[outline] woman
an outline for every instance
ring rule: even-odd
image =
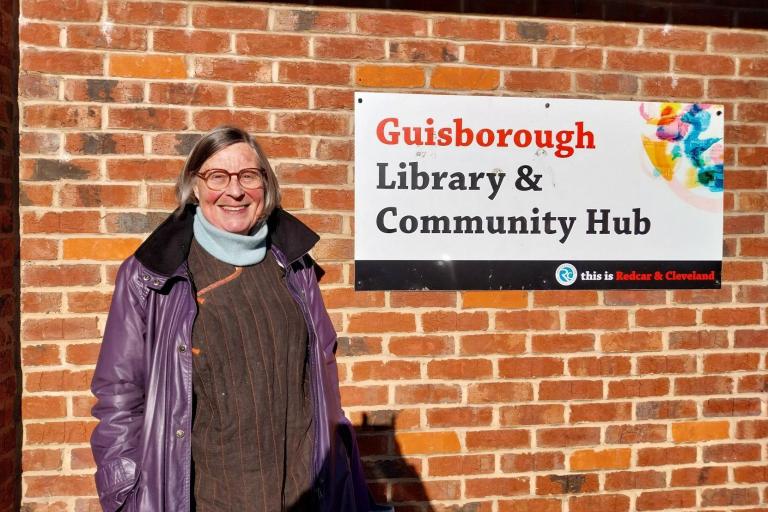
[[[365,485],[353,432],[341,409],[334,353],[335,334],[317,286],[316,268],[308,254],[319,236],[280,208],[280,194],[276,177],[259,145],[243,129],[221,126],[202,137],[192,150],[177,183],[178,208],[120,267],[91,390],[98,400],[92,412],[100,421],[90,440],[97,465],[96,484],[104,511],[271,511],[288,510],[367,511],[374,508]]]

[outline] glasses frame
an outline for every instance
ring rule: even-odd
[[[264,170],[260,168],[244,168],[236,172],[230,172],[224,169],[214,168],[195,172],[196,176],[205,182],[208,188],[215,191],[222,191],[227,189],[231,182],[233,176],[237,176],[237,181],[241,188],[248,190],[257,190],[263,188],[267,178]],[[261,176],[261,183],[256,187],[248,187],[243,184],[240,179],[243,172],[252,172],[255,171]],[[227,183],[221,188],[214,188],[209,185],[208,181],[212,174],[218,172],[225,173],[228,177]]]

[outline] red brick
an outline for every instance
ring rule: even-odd
[[[650,491],[641,493],[637,499],[636,506],[636,511],[655,510],[659,510],[671,508],[692,508],[696,506],[696,490],[685,490],[683,491]]]
[[[745,256],[760,257],[768,255],[768,238],[743,238],[741,241],[741,246],[740,255]]]
[[[464,456],[445,456],[431,457],[428,459],[429,471],[429,476],[477,475],[475,474],[492,473],[494,470],[494,459],[493,455],[468,455]]]
[[[21,241],[20,255],[23,260],[54,260],[58,258],[58,254],[60,244],[57,240],[28,238]]]
[[[724,235],[743,234],[760,234],[766,231],[765,219],[763,215],[741,215],[737,216],[729,216],[724,218]]]
[[[215,84],[172,82],[159,82],[150,84],[150,90],[149,101],[153,103],[167,103],[177,105],[222,106],[226,104],[227,99],[227,90],[225,86]]]
[[[30,497],[69,496],[95,495],[96,491],[95,483],[93,477],[89,476],[78,476],[51,475],[47,476],[25,476],[26,489],[25,496]]]
[[[657,466],[687,464],[695,463],[697,458],[697,448],[694,446],[673,446],[661,448],[642,448],[638,449],[637,466]]]
[[[726,483],[728,476],[728,471],[726,467],[720,466],[708,466],[706,467],[695,467],[674,469],[671,474],[670,487],[696,487],[708,485],[718,485]]]
[[[561,447],[591,445],[596,445],[600,443],[600,428],[594,427],[571,427],[567,428],[542,428],[537,430],[537,447]]]
[[[548,71],[506,71],[504,75],[504,87],[510,91],[521,92],[565,92],[571,90],[571,74],[566,72]]]
[[[519,354],[525,351],[525,334],[472,334],[461,337],[460,351],[462,355],[506,354]],[[394,297],[395,292],[391,292]]]
[[[615,51],[607,51],[606,64],[606,68],[610,70],[637,71],[651,71],[664,72],[669,70],[670,66],[670,60],[669,55],[661,53],[651,52],[625,51]]]
[[[569,418],[571,423],[590,422],[629,421],[632,419],[632,402],[611,402],[609,403],[575,404],[570,404],[570,413]]]
[[[266,130],[269,122],[267,113],[257,112],[239,111],[232,109],[230,110],[201,110],[193,114],[193,125],[200,130],[211,130],[217,126],[226,125],[237,125],[250,132]]]
[[[738,109],[739,114],[738,118],[743,121],[752,122],[768,121],[768,103],[752,103],[744,102],[739,104]]]
[[[630,444],[634,445],[640,443],[662,443],[667,441],[667,429],[666,425],[654,424],[634,424],[630,425],[611,425],[607,427],[605,437],[605,442],[609,444]]]
[[[603,388],[602,381],[588,380],[556,380],[552,381],[542,381],[539,385],[539,400],[576,400],[599,399],[603,398]]]
[[[485,330],[488,326],[488,315],[484,312],[460,313],[448,311],[423,312],[421,316],[422,325],[424,332],[457,331],[466,331]]]
[[[136,50],[146,50],[147,46],[147,33],[145,29],[135,27],[115,26],[113,25],[108,27],[93,25],[88,25],[76,26],[70,25],[67,29],[67,46],[71,48],[92,49],[98,48],[111,49]]]
[[[600,342],[602,350],[606,352],[630,352],[653,351],[658,351],[662,349],[662,341],[661,332],[621,332],[605,333],[601,335]]]
[[[703,447],[703,459],[705,463],[714,462],[720,463],[737,462],[761,461],[761,444],[729,443],[731,444],[709,445]]]
[[[425,292],[413,291],[392,291],[390,294],[390,307],[412,307],[416,308],[423,307],[446,307],[451,308],[456,306],[456,294],[452,292],[426,291]],[[340,191],[325,191],[328,192],[334,192],[338,193]]]
[[[761,403],[759,399],[755,398],[723,398],[721,399],[709,399],[704,402],[703,407],[703,413],[705,417],[732,417],[753,416],[760,415],[761,411]]]
[[[669,348],[675,350],[683,349],[686,350],[695,350],[713,348],[724,348],[728,347],[728,335],[726,331],[695,330],[697,331],[674,331],[669,333]]]
[[[325,135],[347,135],[349,128],[349,123],[348,116],[344,115],[325,113],[290,113],[280,114],[276,116],[276,130],[280,132],[286,132],[294,134],[310,134],[314,136]]]
[[[153,36],[153,47],[154,51],[188,53],[207,53],[216,54],[227,53],[230,47],[230,34],[224,32],[220,32],[197,30],[193,31],[183,30],[159,29],[154,31]]]
[[[107,161],[107,172],[110,179],[127,180],[137,180],[168,181],[175,180],[179,173],[183,167],[183,161],[178,159],[117,159]]]
[[[61,310],[62,298],[62,294],[58,293],[40,292],[26,292],[22,295],[21,306],[21,311],[25,313],[54,313]]]
[[[568,24],[560,23],[545,23],[533,21],[515,21],[505,23],[505,39],[511,41],[536,42],[546,42],[560,44],[571,43],[571,28]]]
[[[636,94],[639,88],[639,82],[638,77],[625,74],[615,74],[579,73],[575,75],[576,80],[575,87],[575,91],[603,94]]]
[[[708,354],[704,356],[704,373],[723,373],[739,371],[756,371],[760,363],[760,354],[754,353],[727,353],[723,354]]]
[[[652,401],[636,403],[636,416],[638,420],[658,419],[656,420],[670,419],[693,418],[697,417],[697,407],[695,402],[690,400],[671,400],[669,401]]]
[[[110,107],[109,114],[109,121],[108,126],[111,128],[123,128],[149,130],[183,130],[187,128],[186,113],[182,110],[177,108],[159,107],[133,108],[127,107]]]
[[[576,68],[599,69],[602,67],[603,53],[602,49],[595,49],[583,47],[577,48],[542,48],[537,51],[537,66],[547,68]]]
[[[354,92],[351,90],[327,88],[313,88],[314,106],[314,110],[320,110],[324,109],[333,110],[352,110]],[[350,146],[350,142],[342,141],[326,140],[319,143],[317,151],[318,158],[325,159],[335,159],[352,160],[352,152],[339,152],[335,151],[327,152],[328,147],[334,148],[337,147]],[[342,157],[338,155],[347,155]]]
[[[533,399],[533,390],[531,384],[518,382],[492,382],[490,383],[470,383],[468,386],[468,402],[472,404],[479,403],[500,403],[521,402]]]
[[[193,7],[192,18],[192,22],[194,27],[211,28],[238,28],[252,30],[263,30],[267,28],[268,9],[257,6],[246,6],[226,5],[221,6],[209,5],[197,5]]]
[[[517,357],[511,358],[500,359],[498,363],[499,367],[499,376],[503,378],[523,378],[527,379],[534,378],[559,376],[564,374],[564,366],[562,358],[552,357]]]
[[[194,61],[195,77],[205,79],[218,80],[232,82],[269,82],[272,78],[272,68],[271,63],[264,61],[226,58],[206,57],[196,57]]]
[[[529,485],[529,479],[525,477],[517,478],[477,478],[467,479],[465,483],[465,496],[468,498],[483,498],[489,496],[511,496],[524,495],[528,493]]]
[[[42,75],[35,73],[20,72],[19,77],[19,97],[23,98],[40,99],[58,99],[58,89],[60,80],[56,77]]]
[[[576,290],[561,291],[555,290],[541,290],[533,292],[533,300],[534,306],[539,307],[570,306],[596,306],[598,302],[598,292],[589,290],[584,291]]]
[[[573,376],[580,376],[584,377],[591,376],[612,376],[629,375],[631,371],[631,361],[629,357],[615,356],[607,356],[603,357],[575,357],[568,360],[569,373]]]
[[[313,184],[346,184],[348,175],[348,165],[318,164],[290,164],[280,164],[276,170],[281,183],[290,184],[312,185]]]
[[[96,363],[101,345],[98,343],[92,343],[88,344],[72,344],[67,347],[65,360],[69,363],[77,365],[91,365]]]
[[[66,416],[66,398],[61,396],[25,396],[22,400],[22,416],[23,420],[50,418],[58,418]]]
[[[657,309],[640,309],[635,312],[635,322],[637,326],[642,327],[690,326],[696,324],[696,310],[683,308],[661,308]]]
[[[410,336],[400,337],[394,336],[390,339],[389,346],[389,351],[393,354],[402,357],[411,357],[432,356],[449,354],[453,354],[454,348],[453,336]]]
[[[237,34],[235,43],[237,53],[244,55],[257,56],[269,56],[304,57],[308,56],[309,50],[309,38],[299,35],[275,34]]]
[[[738,393],[756,392],[763,392],[768,391],[768,377],[761,375],[747,375],[739,378]]]
[[[702,51],[706,49],[707,33],[702,30],[686,30],[682,29],[678,26],[674,30],[647,28],[643,29],[643,45],[648,48],[657,48],[667,50],[693,50]]]
[[[21,463],[22,470],[26,472],[52,470],[61,470],[63,466],[62,459],[62,449],[34,449],[30,450],[23,450]]]
[[[611,491],[635,489],[643,489],[662,488],[666,487],[666,476],[664,472],[647,470],[649,471],[627,471],[615,472],[606,474],[604,488],[607,491]]]
[[[734,348],[764,348],[768,347],[768,330],[764,329],[760,329],[758,330],[736,330],[735,333]]]
[[[80,129],[101,128],[101,112],[100,108],[89,106],[44,105],[38,104],[36,105],[28,105],[24,108],[22,124],[27,127],[38,128],[76,128]]]
[[[59,346],[55,345],[33,345],[29,346],[25,346],[22,350],[21,357],[24,366],[44,366],[60,364],[61,360]]]
[[[262,108],[306,109],[309,105],[309,90],[302,87],[266,86],[246,86],[234,88],[234,106],[252,106]]]
[[[144,151],[142,135],[136,134],[104,133],[75,133],[66,135],[65,149],[69,154],[86,155],[117,154],[143,153]]]
[[[735,98],[764,99],[768,98],[768,92],[765,87],[763,81],[759,80],[721,79],[710,79],[708,86],[708,93],[711,98]]]
[[[279,31],[298,32],[317,31],[340,33],[349,31],[349,13],[341,10],[313,10],[301,9],[291,10],[282,9],[274,11],[274,25],[273,29]]]
[[[626,328],[628,325],[628,312],[625,310],[596,310],[582,310],[568,311],[566,314],[566,329],[593,329],[597,328],[604,329],[615,329]]]
[[[733,379],[722,376],[709,376],[705,377],[677,378],[675,381],[675,386],[674,393],[677,395],[697,395],[720,394],[728,394],[732,392],[733,386]]]
[[[346,85],[350,83],[351,70],[350,66],[346,64],[325,63],[317,62],[281,62],[279,68],[279,81],[285,83],[293,83],[317,85]]]
[[[728,53],[751,53],[768,51],[768,36],[757,33],[750,33],[732,32],[726,31],[712,34],[712,47],[713,51],[719,53],[723,52]]]
[[[591,496],[570,497],[568,502],[569,506],[568,510],[571,512],[625,512],[629,511],[629,498],[624,495],[597,495]]]
[[[61,28],[57,25],[42,23],[34,23],[28,22],[19,27],[19,38],[22,43],[38,46],[51,46],[56,47],[60,46],[60,34]]]
[[[664,291],[648,290],[607,290],[603,292],[604,296],[604,304],[611,306],[664,304],[666,300]]]
[[[418,481],[414,482],[403,481],[392,484],[392,501],[397,502],[419,501],[446,500],[455,500],[459,498],[461,490],[460,485],[460,481],[456,480],[452,481],[446,481],[432,480],[434,481],[422,482]]]
[[[457,403],[460,399],[461,391],[458,385],[436,384],[417,384],[415,385],[400,385],[395,388],[395,402],[399,404],[440,403]]]
[[[571,494],[597,492],[599,485],[597,474],[593,473],[573,473],[575,474],[537,476],[536,481],[536,495]]]
[[[651,97],[663,97],[698,98],[704,96],[704,85],[702,80],[697,78],[673,77],[675,78],[663,77],[650,77],[641,79],[641,94]]]
[[[427,36],[427,20],[422,16],[403,14],[373,13],[359,13],[357,16],[357,32],[361,34],[365,34],[387,36]]]
[[[499,500],[499,512],[561,512],[561,501],[558,499],[553,499],[535,498],[533,499]]]
[[[388,401],[388,391],[386,386],[356,386],[342,385],[340,388],[340,394],[343,406],[379,405],[385,405]]]
[[[559,314],[554,311],[525,311],[510,311],[500,312],[496,314],[496,328],[500,330],[525,330],[529,329],[540,330],[555,330],[560,328]]]
[[[548,471],[564,469],[564,456],[562,452],[536,452],[534,453],[527,453],[505,454],[501,455],[501,470],[505,472],[517,473],[521,473],[533,471]]]
[[[456,62],[459,58],[459,48],[456,44],[444,41],[405,40],[389,41],[389,60],[393,62]],[[471,62],[466,57],[465,62]],[[482,62],[487,65],[489,62]]]
[[[108,0],[107,11],[107,15],[108,19],[119,23],[149,25],[186,25],[187,9],[183,3],[155,2],[143,0],[139,1],[113,0]]]
[[[726,326],[760,324],[760,312],[759,308],[718,308],[716,309],[705,309],[702,313],[702,322],[709,325]]]
[[[733,57],[718,55],[708,55],[697,54],[693,55],[675,55],[673,67],[673,71],[711,76],[712,75],[733,75],[735,71],[735,63]]]
[[[91,79],[79,80],[72,79],[64,81],[64,96],[66,100],[77,101],[86,101],[120,103],[134,103],[143,101],[143,84],[137,81],[127,81],[107,79]]]
[[[743,466],[734,468],[734,482],[742,484],[755,483],[763,483],[768,482],[768,474],[767,467],[763,465],[757,466]],[[717,484],[725,484],[725,477],[721,482],[717,482]]]
[[[564,353],[590,351],[594,351],[595,347],[595,336],[592,334],[554,334],[550,335],[532,335],[532,352],[537,353]]]
[[[523,429],[516,429],[497,428],[490,430],[474,430],[466,432],[466,447],[468,451],[492,451],[513,449],[530,447],[530,435],[528,431]]]
[[[663,378],[657,379],[628,379],[616,381],[612,381],[608,383],[608,398],[612,399],[617,398],[660,396],[668,394],[670,388],[668,379]]]
[[[60,191],[60,202],[63,207],[97,207],[101,206],[108,207],[134,207],[138,204],[139,190],[139,186],[119,185],[64,185]]]
[[[500,424],[504,426],[537,425],[558,424],[564,423],[564,406],[559,404],[527,404],[500,408]]]
[[[740,488],[736,489],[724,488],[719,489],[703,489],[701,505],[705,507],[724,506],[734,506],[757,505],[760,501],[760,496],[757,488]]]
[[[696,357],[692,355],[682,355],[674,356],[645,356],[637,358],[637,370],[640,375],[683,373],[692,373],[696,372]]]
[[[22,2],[22,15],[26,18],[33,18],[63,21],[98,21],[101,15],[102,3],[100,0],[73,0],[64,4],[47,0],[25,0]]]
[[[427,424],[431,427],[441,428],[454,427],[467,427],[490,426],[492,419],[492,409],[489,407],[482,408],[470,407],[457,407],[455,408],[447,408],[431,409],[427,411]]]
[[[601,47],[610,46],[633,47],[637,45],[639,30],[632,27],[623,27],[614,25],[588,25],[584,24],[575,27],[575,43],[583,45]]]
[[[492,366],[491,361],[484,359],[473,359],[463,358],[461,359],[433,360],[427,363],[427,377],[431,379],[458,380],[471,380],[488,378],[492,376]]]
[[[100,270],[98,265],[77,265],[26,266],[23,271],[21,281],[23,286],[41,286],[52,287],[63,286],[67,287],[72,286],[91,286],[100,283]]]
[[[746,420],[737,422],[737,432],[736,439],[763,439],[768,437],[768,421],[764,420]]]
[[[79,391],[88,390],[92,376],[93,371],[81,371],[57,370],[55,371],[27,372],[25,376],[25,388],[28,392],[51,391]]]

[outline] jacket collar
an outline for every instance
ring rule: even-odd
[[[183,263],[187,260],[193,235],[193,224],[196,205],[189,204],[173,213],[154,230],[135,252],[136,259],[149,270],[164,276],[172,276],[177,272]],[[291,263],[303,256],[317,243],[320,237],[295,217],[280,208],[276,208],[267,220],[269,228],[268,243],[273,244],[284,254],[287,262]]]

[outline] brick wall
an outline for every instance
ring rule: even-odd
[[[18,176],[18,119],[17,96],[18,58],[18,1],[7,1],[0,4],[0,511],[7,512],[18,509],[20,482],[21,427],[20,408],[19,314],[19,275]]]
[[[765,510],[768,506],[766,379],[768,268],[766,168],[768,164],[768,31],[376,11],[239,3],[22,0],[20,32],[22,327],[24,449],[23,502],[27,510],[96,510],[88,437],[94,425],[88,387],[117,266],[173,206],[173,180],[197,135],[225,121],[244,125],[262,140],[283,184],[284,204],[323,235],[315,254],[325,268],[324,294],[339,333],[339,367],[345,408],[356,424],[375,492],[406,511],[621,511],[673,509]],[[727,104],[727,151],[724,286],[716,291],[414,292],[353,292],[352,94],[354,90],[423,91],[501,95],[644,99],[712,100]]]

